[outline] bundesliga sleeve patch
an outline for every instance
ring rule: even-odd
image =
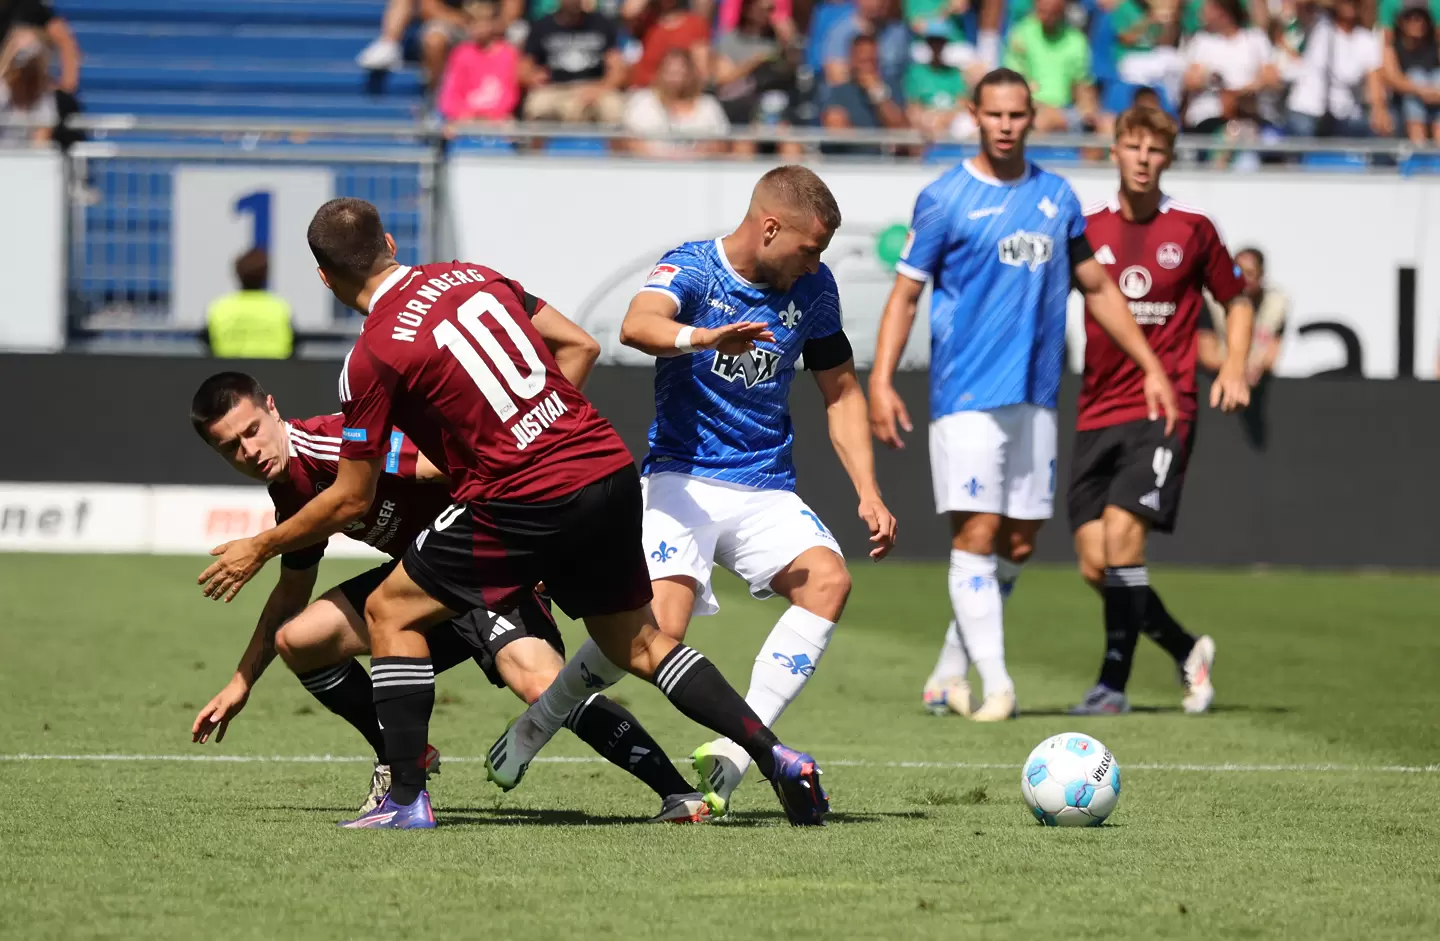
[[[355,442],[368,442],[368,433],[367,429],[361,428],[342,428],[342,439]]]
[[[663,263],[657,265],[647,278],[646,286],[669,287],[680,270],[678,266]]]

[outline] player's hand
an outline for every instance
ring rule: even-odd
[[[218,729],[215,739],[217,743],[223,741],[229,724],[246,705],[251,690],[236,677],[228,684],[204,707],[198,713],[192,725],[192,743],[205,744],[212,733]]]
[[[255,538],[246,538],[225,543],[211,550],[210,555],[220,557],[203,572],[196,582],[202,586],[206,597],[216,600],[232,601],[241,589],[263,566],[266,560]]]
[[[1222,366],[1211,388],[1210,397],[1211,408],[1218,407],[1223,412],[1234,412],[1249,405],[1251,384],[1245,374],[1244,365],[1227,360]]]
[[[871,531],[870,541],[876,544],[869,554],[871,558],[878,561],[888,555],[894,545],[896,538],[897,524],[895,519],[878,495],[861,499],[857,513]]]
[[[1145,373],[1143,388],[1149,419],[1153,421],[1158,419],[1163,412],[1165,419],[1165,433],[1167,437],[1172,434],[1178,417],[1178,408],[1173,387],[1168,378],[1161,369]]]
[[[774,336],[767,324],[755,322],[739,322],[716,328],[697,328],[691,336],[690,343],[697,349],[715,350],[726,355],[739,355],[754,349],[757,342],[774,342]]]
[[[903,449],[905,445],[897,429],[910,432],[913,428],[907,409],[899,395],[890,384],[871,386],[869,406],[871,430],[875,437],[891,449]]]

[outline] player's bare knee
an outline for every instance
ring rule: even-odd
[[[952,547],[959,551],[980,555],[990,555],[995,553],[1001,522],[1000,515],[991,513],[951,513]]]
[[[1078,567],[1083,579],[1093,588],[1098,589],[1102,586],[1104,572],[1104,560],[1083,557],[1079,559]]]
[[[297,671],[297,664],[304,651],[296,645],[293,633],[289,629],[288,622],[276,633],[274,642],[276,653],[292,671]]]
[[[851,578],[843,563],[836,559],[834,564],[824,566],[813,572],[804,590],[802,607],[831,621],[838,621],[845,607],[851,588]]]

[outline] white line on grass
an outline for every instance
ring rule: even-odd
[[[0,761],[19,762],[71,761],[138,762],[280,763],[285,764],[368,763],[374,759],[357,756],[317,755],[283,756],[229,755],[210,752],[203,754],[0,754]],[[1221,773],[1346,773],[1420,774],[1440,773],[1440,765],[1362,765],[1323,763],[1309,764],[1245,764],[1155,763],[1135,762],[1125,764],[1126,770],[1140,770]],[[859,759],[837,759],[824,762],[825,766],[894,769],[992,770],[1018,770],[1021,765],[1012,763],[917,761],[875,761]],[[574,764],[607,763],[599,756],[559,757],[544,756],[534,760],[539,763]],[[443,763],[484,763],[484,757],[443,756]],[[687,763],[689,759],[671,759],[680,764]]]

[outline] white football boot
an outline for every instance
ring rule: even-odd
[[[972,721],[983,722],[998,722],[1012,719],[1018,716],[1018,704],[1014,689],[1010,688],[987,694],[978,708],[974,710],[970,717]]]
[[[698,792],[672,795],[663,800],[661,812],[649,820],[653,823],[702,823],[710,817],[711,811],[703,796]]]
[[[731,796],[742,780],[749,761],[749,755],[737,744],[723,738],[701,745],[692,755],[692,765],[699,776],[704,800],[714,817],[723,817],[729,810]]]
[[[1207,712],[1213,700],[1215,692],[1211,680],[1211,676],[1215,655],[1215,645],[1213,639],[1206,634],[1198,638],[1181,669],[1181,680],[1185,690],[1182,700],[1183,711],[1187,714],[1201,714]]]
[[[933,715],[940,716],[955,714],[968,717],[974,709],[971,690],[966,679],[958,677],[949,677],[927,681],[922,694],[924,708]]]
[[[546,733],[531,720],[528,712],[521,715],[508,726],[505,732],[494,744],[487,755],[486,766],[488,779],[507,791],[517,786],[523,778],[531,762],[553,735]]]

